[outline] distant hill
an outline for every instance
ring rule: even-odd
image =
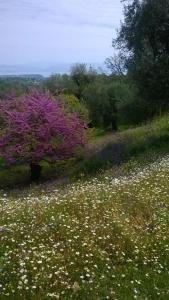
[[[20,75],[0,75],[0,79],[11,79],[9,80],[13,79],[16,80],[21,79],[32,80],[36,80],[41,81],[39,80],[44,80],[44,76],[43,76],[39,74],[24,74]]]
[[[43,75],[41,76],[47,77],[54,73],[64,74],[65,73],[69,74],[70,73],[71,65],[72,67],[73,63],[56,63],[50,64],[44,63],[46,64],[41,63],[38,64],[30,65],[0,65],[0,76],[4,75],[6,76],[10,75],[11,76],[38,76]],[[92,66],[97,69],[102,69],[104,72],[105,70],[105,65],[101,63],[87,63],[87,65]],[[41,75],[36,75],[39,74]]]

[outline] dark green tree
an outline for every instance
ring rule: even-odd
[[[128,69],[128,73],[136,83],[143,99],[146,100],[146,118],[162,112],[169,108],[169,0],[135,0],[131,1],[124,1],[124,20],[119,31],[117,39],[112,42],[123,54],[126,65]]]
[[[79,98],[77,99],[82,99],[82,95],[84,90],[88,84],[89,84],[95,80],[97,76],[97,71],[91,67],[88,68],[86,64],[80,63],[76,63],[78,64],[74,64],[71,68],[71,71],[70,76],[76,85],[76,91],[75,95]]]
[[[114,88],[111,84],[107,84],[99,82],[95,82],[88,85],[85,89],[83,93],[83,97],[86,104],[89,110],[90,114],[90,118],[93,125],[93,126],[100,127],[109,128],[110,126],[112,130],[117,130],[117,116],[116,101]]]
[[[51,95],[57,96],[61,94],[61,93],[70,94],[68,93],[73,94],[71,93],[75,94],[77,90],[77,88],[75,84],[70,76],[66,74],[60,75],[62,74],[53,74],[45,80],[43,84],[43,88],[46,90],[48,90],[53,94]]]

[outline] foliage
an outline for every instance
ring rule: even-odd
[[[114,54],[114,55],[106,59],[105,63],[108,68],[111,72],[111,74],[124,78],[126,72],[125,59],[125,58],[122,52],[117,53],[119,54]]]
[[[62,74],[52,74],[51,76],[46,79],[43,83],[43,88],[50,91],[52,95],[57,96],[61,94],[61,93],[68,94],[76,94],[77,90],[76,84],[74,82],[70,76],[66,74],[60,75]]]
[[[127,80],[120,81],[120,80],[113,83],[115,94],[117,106],[117,115],[118,123],[120,126],[125,125],[129,125],[127,126],[139,124],[146,120],[146,115],[147,111],[146,108],[147,106],[144,100],[140,97],[139,92],[137,87],[131,80],[127,79]]]
[[[49,93],[40,92],[34,89],[31,93],[19,98],[10,98],[0,104],[0,116],[3,120],[0,138],[0,156],[3,157],[8,164],[19,163],[37,163],[44,159],[47,159],[52,162],[61,160],[74,155],[76,148],[85,145],[85,125],[83,121],[78,118],[75,114],[67,114],[60,100],[54,101]]]
[[[89,112],[85,105],[80,101],[79,100],[75,95],[67,94],[61,94],[59,97],[63,103],[66,111],[72,113],[77,113],[77,114],[80,118],[86,122],[89,122]]]
[[[2,100],[7,98],[12,94],[18,96],[20,96],[26,93],[31,89],[36,87],[40,87],[41,86],[43,81],[43,77],[39,75],[26,75],[24,76],[1,76],[0,79],[0,99]]]
[[[134,0],[125,4],[124,21],[121,26],[118,36],[114,43],[123,54],[124,57],[126,53],[125,60],[129,73],[135,81],[142,97],[147,103],[146,110],[147,108],[146,117],[151,117],[155,114],[160,113],[169,108],[169,79],[169,28],[168,24],[169,20],[169,4],[168,0],[144,0],[142,1]]]
[[[137,124],[143,120],[147,107],[142,101],[142,103],[135,85],[125,73],[124,66],[121,66],[122,57],[120,57],[120,62],[116,56],[117,61],[113,62],[111,58],[109,62],[112,73],[108,75],[98,72],[91,67],[89,68],[84,64],[76,64],[72,66],[70,75],[61,75],[57,74],[50,77],[44,82],[44,88],[50,91],[52,95],[64,98],[64,102],[69,103],[68,108],[69,111],[76,111],[81,114],[86,121],[90,120],[90,126],[93,126],[116,129],[118,123],[119,125],[128,124]],[[81,97],[75,100],[76,96]],[[73,98],[68,101],[67,100],[68,98]]]
[[[144,115],[145,109],[141,100],[138,93],[137,87],[133,83],[129,81],[126,76],[122,81],[119,77],[115,79],[107,78],[106,82],[99,80],[91,84],[84,90],[83,97],[88,107],[90,114],[90,118],[94,126],[99,127],[117,129],[118,125],[123,125],[127,124],[129,125],[133,124],[137,124],[143,121],[145,117]]]
[[[112,126],[112,129],[117,129],[116,118],[116,100],[113,86],[110,84],[106,84],[99,82],[94,82],[96,83],[92,83],[86,87],[83,93],[83,97],[85,102],[86,102],[88,108],[89,108],[91,120],[92,120],[92,124],[95,126],[107,128],[107,127]]]
[[[77,88],[76,95],[79,99],[82,99],[82,94],[87,85],[91,83],[96,80],[97,75],[97,71],[91,67],[89,68],[88,69],[86,64],[80,64],[78,63],[72,66],[70,76],[76,85]]]

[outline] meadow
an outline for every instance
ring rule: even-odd
[[[167,143],[162,141],[167,139],[168,116],[151,124],[135,129],[130,129],[120,134],[132,141],[127,147],[129,155],[128,160],[122,160],[121,164],[110,167],[91,175],[91,167],[90,158],[100,154],[106,139],[109,146],[115,144],[118,137],[110,138],[110,134],[101,136],[97,133],[90,143],[98,146],[88,154],[83,162],[83,172],[87,169],[89,173],[87,177],[82,173],[81,179],[57,184],[53,181],[47,184],[28,186],[22,189],[3,189],[0,193],[0,299],[29,299],[33,300],[52,299],[102,300],[109,299],[113,300],[152,299],[169,299],[169,233],[169,157],[167,153]],[[151,144],[145,145],[145,139],[151,140]],[[82,168],[78,164],[79,172],[82,172]],[[84,167],[88,158],[88,166]],[[157,136],[150,139],[150,135]],[[140,144],[144,145],[140,151]]]

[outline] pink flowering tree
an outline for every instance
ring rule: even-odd
[[[46,92],[41,92],[34,90],[27,95],[19,98],[12,97],[7,100],[0,102],[0,155],[7,165],[27,163],[31,166],[31,180],[39,180],[41,169],[40,163],[44,160],[46,160],[51,163],[64,160],[75,155],[77,148],[85,146],[86,140],[86,124],[75,114],[66,112],[60,100],[53,100],[50,94]]]

